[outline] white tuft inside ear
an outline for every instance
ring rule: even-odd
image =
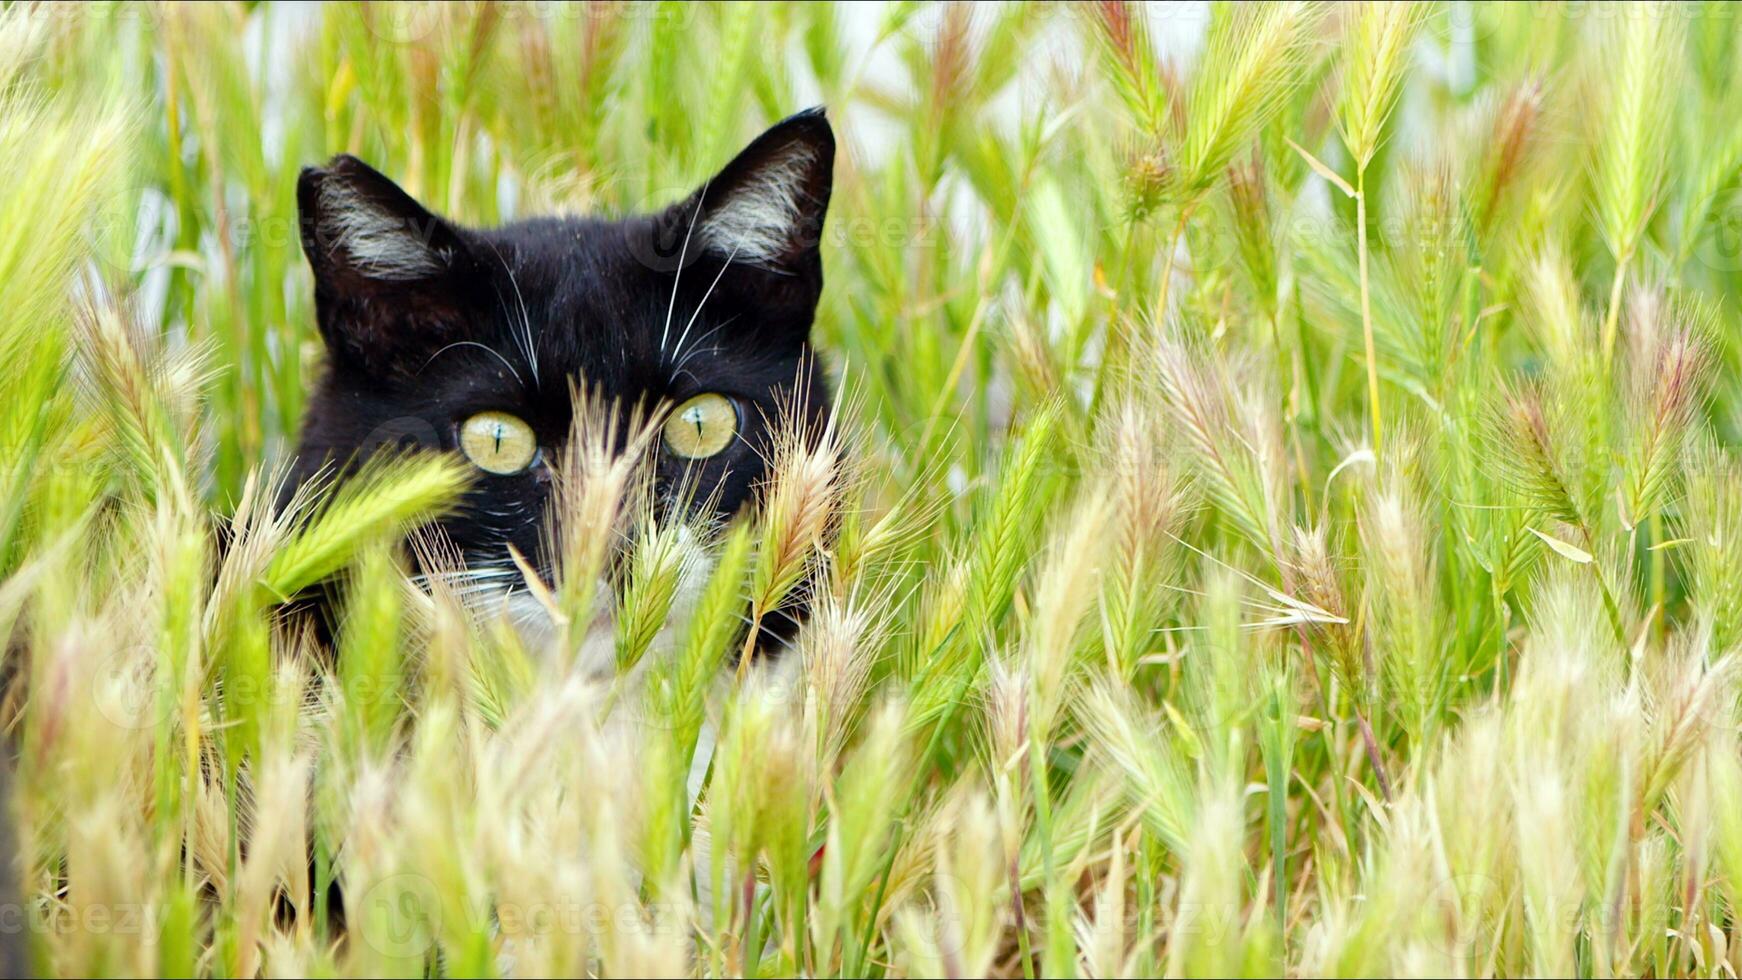
[[[790,255],[801,234],[803,184],[816,158],[812,147],[797,142],[761,165],[750,180],[730,190],[724,199],[704,201],[706,212],[697,230],[704,245],[739,262],[766,267],[779,264]]]
[[[426,237],[433,229],[416,227],[414,222],[385,208],[373,198],[360,193],[346,180],[329,179],[320,186],[320,236],[329,249],[343,250],[352,266],[362,275],[381,280],[418,280],[438,274],[446,267],[447,255],[427,243]]]

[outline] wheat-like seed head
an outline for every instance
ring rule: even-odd
[[[1408,59],[1408,51],[1424,15],[1424,6],[1413,2],[1386,3],[1368,2],[1346,7],[1343,40],[1344,77],[1337,108],[1337,123],[1358,170],[1365,170],[1378,148],[1381,133],[1396,103]]]
[[[1304,64],[1320,9],[1311,3],[1289,2],[1268,5],[1219,9],[1213,18],[1203,52],[1190,83],[1182,134],[1178,136],[1179,188],[1184,199],[1200,194],[1219,178],[1234,155],[1249,144],[1266,123],[1280,111],[1288,90]]]

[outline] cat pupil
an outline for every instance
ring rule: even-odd
[[[494,430],[495,451],[501,452],[501,444],[504,427],[501,423],[497,423]]]

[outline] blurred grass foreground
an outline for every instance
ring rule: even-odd
[[[865,976],[1736,975],[1742,966],[1742,384],[1742,14],[1727,4],[535,4],[8,4],[0,15],[0,741],[12,768],[0,960],[46,976],[602,975]],[[361,155],[434,209],[475,225],[555,212],[620,214],[669,204],[770,121],[825,104],[841,139],[816,339],[846,405],[832,444],[776,459],[766,504],[676,550],[673,529],[644,525],[627,544],[630,584],[617,599],[617,662],[638,684],[589,683],[411,569],[401,536],[453,499],[454,463],[414,458],[288,513],[272,507],[319,353],[293,198],[298,169],[341,151]],[[745,616],[805,581],[810,617],[780,664],[731,671]],[[346,586],[331,647],[288,625],[285,599],[334,576]],[[704,581],[694,612],[671,615],[673,581]]]

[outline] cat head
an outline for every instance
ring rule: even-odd
[[[460,509],[439,524],[470,567],[510,568],[510,544],[545,569],[546,516],[556,464],[572,429],[576,386],[627,411],[660,412],[666,420],[650,468],[656,495],[671,503],[679,492],[724,516],[741,508],[760,484],[783,412],[818,422],[827,411],[826,393],[809,341],[822,283],[820,236],[831,190],[835,138],[821,110],[810,110],[774,125],[696,191],[662,211],[621,219],[537,218],[488,229],[468,228],[432,213],[386,177],[350,155],[302,172],[297,188],[303,247],[314,275],[316,312],[329,367],[310,398],[291,483],[301,483],[327,465],[352,465],[379,451],[413,445],[464,455],[477,471]]]

